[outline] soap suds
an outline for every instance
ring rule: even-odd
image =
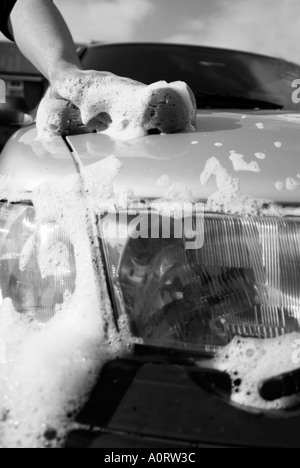
[[[291,372],[299,367],[299,363],[293,362],[293,343],[300,338],[299,333],[291,333],[277,338],[269,339],[253,339],[249,338],[235,337],[230,344],[220,350],[212,363],[212,367],[221,371],[227,372],[231,377],[233,384],[233,389],[231,398],[233,402],[248,407],[252,407],[265,410],[285,409],[300,403],[300,394],[288,398],[284,398],[271,402],[264,400],[259,393],[259,384],[265,380],[287,372]]]
[[[280,181],[277,181],[275,184],[275,188],[279,191],[283,191],[285,187],[284,183]]]
[[[244,155],[231,151],[230,154],[230,160],[232,161],[233,165],[235,171],[245,171],[256,172],[260,172],[260,168],[257,162],[255,161],[248,163],[244,160]]]
[[[265,153],[261,153],[257,152],[259,153],[255,153],[255,157],[258,159],[263,160],[266,158],[266,154]]]
[[[183,203],[185,202],[190,203],[194,201],[194,196],[193,198],[192,190],[188,187],[180,183],[176,183],[172,185],[167,189],[164,199],[161,201],[169,201],[173,203]]]
[[[290,177],[286,179],[286,189],[289,191],[294,191],[300,188],[300,182],[291,177]]]
[[[289,177],[285,179],[285,182],[279,181],[278,180],[275,184],[275,188],[279,191],[281,191],[285,190],[291,192],[299,189],[300,187],[300,181],[299,181],[292,177]]]
[[[162,175],[158,180],[156,184],[159,187],[165,187],[169,186],[170,182],[170,180],[169,176],[165,175]]]
[[[158,131],[162,133],[189,132],[195,131],[195,124],[197,107],[195,98],[191,90],[185,82],[174,82],[169,84],[165,81],[161,81],[148,86],[136,81],[104,72],[82,72],[78,76],[75,72],[73,77],[58,81],[54,86],[49,96],[42,100],[37,116],[37,130],[40,138],[48,138],[52,136],[91,132],[102,132],[118,140],[128,140],[145,136],[152,131]]]
[[[16,312],[10,299],[5,299],[0,310],[0,341],[6,346],[6,363],[0,363],[0,446],[12,448],[56,447],[62,445],[76,415],[85,402],[98,377],[100,370],[106,362],[119,356],[130,348],[130,335],[125,321],[119,323],[122,332],[117,332],[107,291],[105,277],[94,231],[93,218],[94,207],[112,195],[112,180],[121,169],[121,164],[112,157],[86,169],[84,178],[79,175],[73,175],[58,181],[46,183],[36,188],[30,196],[36,211],[36,223],[41,229],[54,222],[68,237],[73,246],[76,263],[76,285],[74,293],[66,295],[63,305],[57,305],[54,315],[47,323],[41,323],[30,316]],[[24,247],[21,257],[21,267],[25,269],[32,255],[37,255],[43,277],[53,274],[53,268],[69,268],[65,246],[51,238],[45,245],[39,245],[35,236]],[[10,192],[9,183],[2,177],[1,194],[5,199],[6,191]]]
[[[274,142],[274,146],[277,148],[281,148],[282,147],[282,143],[280,142]]]
[[[46,98],[41,101],[37,112],[36,127],[38,131],[38,135],[42,138],[54,137],[63,135],[65,136],[91,132],[94,130],[104,130],[104,126],[98,126],[96,127],[87,125],[83,125],[79,109],[68,101],[55,99]]]
[[[242,193],[240,189],[240,180],[231,176],[216,157],[211,157],[207,161],[204,169],[200,176],[200,181],[201,185],[206,185],[212,177],[215,177],[218,190],[208,197],[206,205],[206,211],[217,212],[224,212],[234,214],[255,214],[259,213],[266,202],[266,200],[255,199]]]
[[[264,124],[262,123],[257,123],[255,126],[259,129],[261,130],[264,129]]]
[[[277,120],[281,120],[298,124],[300,124],[300,114],[280,114],[276,116],[272,116]]]

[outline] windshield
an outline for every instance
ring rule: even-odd
[[[254,101],[252,108],[264,108],[263,102],[275,104],[274,108],[279,108],[291,110],[300,110],[300,104],[293,104],[292,99],[293,89],[291,85],[294,80],[300,78],[300,66],[283,60],[246,53],[201,47],[157,44],[120,44],[90,47],[83,55],[82,60],[84,68],[111,72],[121,76],[125,76],[149,84],[161,80],[169,82],[180,80],[188,84],[196,95],[208,94],[212,99],[206,99],[204,104],[198,99],[198,107],[226,108],[251,108],[247,100]],[[228,100],[224,105],[223,98],[227,96],[242,98],[228,105]]]

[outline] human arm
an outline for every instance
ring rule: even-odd
[[[71,34],[66,24],[59,11],[51,0],[18,0],[15,5],[10,15],[8,27],[18,47],[23,54],[49,81],[52,84],[65,75],[70,74],[82,69]]]

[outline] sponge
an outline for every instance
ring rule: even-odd
[[[63,136],[73,134],[92,132],[103,132],[116,139],[127,140],[144,136],[152,132],[169,133],[195,130],[196,108],[196,100],[191,90],[185,82],[174,82],[169,84],[163,80],[148,86],[139,82],[104,72],[80,72],[56,83],[48,96],[42,100],[37,116],[37,128],[40,137]]]

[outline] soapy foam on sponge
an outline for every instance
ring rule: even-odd
[[[103,132],[117,139],[127,140],[145,136],[152,131],[158,131],[162,133],[171,133],[195,130],[196,106],[195,98],[189,87],[183,82],[168,83],[163,81],[148,86],[139,82],[104,72],[79,72],[81,73],[57,82],[49,96],[42,101],[37,116],[37,126],[39,137],[44,138],[55,136],[89,132]]]

